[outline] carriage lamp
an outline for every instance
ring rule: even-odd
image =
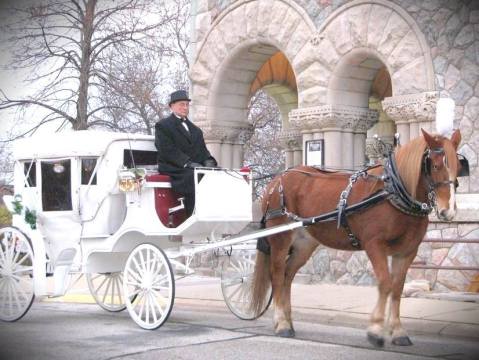
[[[53,171],[57,174],[62,174],[65,170],[65,166],[60,163],[55,163],[53,166]]]
[[[138,189],[138,182],[137,182],[135,174],[131,171],[127,170],[123,171],[120,171],[119,176],[119,190],[123,192],[127,192],[134,191]]]

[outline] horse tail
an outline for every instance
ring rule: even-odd
[[[250,310],[257,316],[261,315],[261,313],[265,308],[269,299],[267,297],[269,288],[271,283],[270,264],[270,255],[262,251],[258,250],[256,254],[256,261],[254,271],[252,278],[251,289],[251,295]]]

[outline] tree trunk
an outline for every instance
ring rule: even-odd
[[[97,0],[87,0],[86,5],[85,12],[82,23],[81,36],[81,58],[77,109],[77,114],[75,122],[73,125],[73,130],[83,130],[88,128],[88,94],[91,63],[91,44],[93,32],[93,26],[94,14]]]

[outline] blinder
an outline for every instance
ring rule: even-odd
[[[469,176],[469,163],[467,159],[464,155],[460,154],[457,154],[460,164],[461,165],[460,170],[457,176],[458,177],[462,177]]]
[[[458,173],[457,177],[465,177],[470,175],[469,167],[469,163],[467,159],[464,155],[460,154],[457,154],[458,159],[460,164],[460,169]],[[424,164],[424,173],[429,176],[431,175],[431,160],[429,156],[428,151],[433,152],[437,154],[441,154],[445,153],[443,148],[438,148],[436,149],[431,149],[427,151],[426,151],[423,164]]]
[[[444,154],[444,149],[442,148],[435,148],[433,149],[428,149],[424,154],[424,158],[423,162],[424,168],[424,172],[427,176],[431,176],[431,162],[430,153],[434,153],[438,155],[440,155]]]

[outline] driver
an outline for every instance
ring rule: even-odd
[[[183,90],[179,90],[172,93],[170,96],[169,106],[172,113],[167,117],[162,119],[155,124],[155,144],[158,151],[158,171],[171,176],[172,189],[184,197],[185,210],[188,217],[193,213],[195,201],[194,184],[194,167],[217,167],[217,162],[207,149],[201,129],[192,123],[188,118],[190,101],[187,92]]]

